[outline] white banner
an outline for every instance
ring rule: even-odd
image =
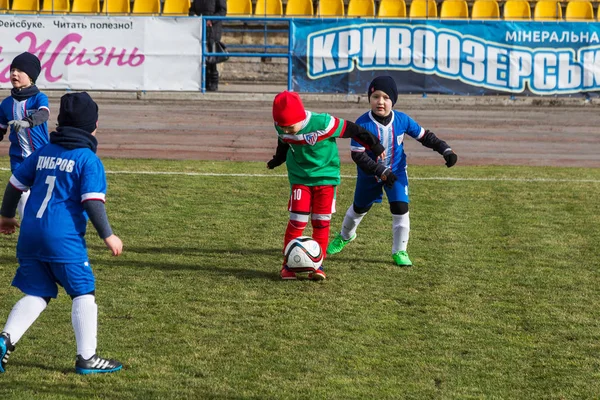
[[[178,18],[81,16],[19,16],[0,15],[0,88],[10,88],[10,63],[15,56],[25,51],[35,54],[41,60],[42,70],[36,84],[41,89],[110,90],[147,90],[192,91],[200,90],[201,68],[201,19],[185,17]]]

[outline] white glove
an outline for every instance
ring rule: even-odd
[[[19,133],[22,129],[26,129],[31,127],[30,123],[24,120],[12,120],[7,123],[17,132],[15,133]]]

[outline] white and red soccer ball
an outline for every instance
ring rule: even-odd
[[[313,238],[306,236],[301,236],[290,241],[284,251],[285,262],[289,270],[296,273],[309,273],[319,269],[322,265],[324,256],[321,247]]]

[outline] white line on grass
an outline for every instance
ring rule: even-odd
[[[411,176],[410,180],[428,180],[451,181],[498,181],[521,182],[541,182],[590,183],[600,183],[600,179],[564,179],[542,178],[504,178],[500,177],[482,178],[442,177],[419,177]],[[164,171],[105,171],[110,174],[135,174],[160,175],[202,176],[227,177],[287,177],[287,174],[258,174],[236,173],[215,173]],[[356,178],[356,175],[341,175],[342,178]]]
[[[496,181],[519,182],[546,182],[555,183],[559,182],[570,183],[600,183],[600,179],[565,179],[543,178],[516,178],[500,177],[480,178],[458,177],[419,177],[411,176],[410,180],[426,180],[449,181]],[[231,177],[265,177],[276,178],[287,177],[287,174],[258,174],[236,173],[223,173],[168,171],[130,171],[126,170],[116,171],[111,171],[107,170],[106,174],[120,174],[143,175],[162,175],[185,176]],[[356,175],[341,175],[341,177],[347,179],[356,178]],[[3,171],[9,171],[9,168],[0,168]]]

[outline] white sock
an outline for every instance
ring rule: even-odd
[[[30,193],[29,189],[28,191],[22,193],[22,194],[17,206],[17,211],[21,221],[23,218],[23,214],[25,206],[30,194]]]
[[[42,297],[26,295],[17,302],[12,309],[3,330],[3,332],[9,333],[12,344],[16,344],[44,310],[48,304],[46,302]]]
[[[393,215],[393,221],[392,226],[393,236],[392,255],[399,251],[406,251],[409,238],[410,226],[409,212],[402,215]]]
[[[356,213],[352,204],[348,209],[346,213],[343,221],[342,228],[340,234],[344,240],[348,240],[356,234],[356,231],[359,225],[366,213],[360,214]]]
[[[77,354],[82,356],[86,360],[90,358],[96,353],[97,341],[97,320],[98,310],[95,301],[95,296],[91,295],[84,295],[73,298],[72,311],[72,323],[75,335],[77,346]]]

